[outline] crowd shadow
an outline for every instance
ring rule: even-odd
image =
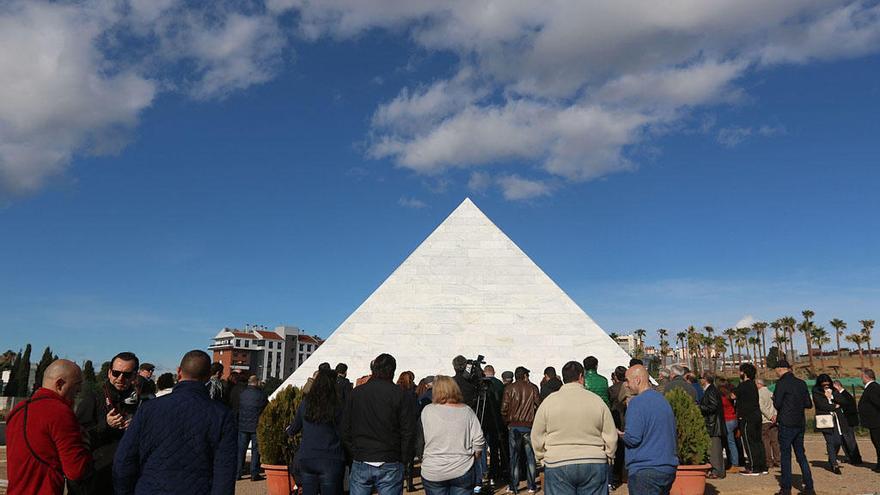
[[[799,474],[792,473],[791,477],[792,479],[792,489],[795,489],[802,492],[804,488],[803,483],[803,475]],[[781,474],[775,474],[774,476],[776,479],[778,485],[781,481]]]
[[[704,495],[720,495],[721,492],[717,487],[713,485],[713,480],[707,480],[707,483],[705,488]]]

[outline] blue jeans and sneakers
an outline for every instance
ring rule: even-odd
[[[349,481],[350,495],[370,495],[374,487],[379,495],[401,495],[403,490],[404,465],[399,462],[386,462],[376,466],[360,461],[353,461]]]
[[[475,480],[476,470],[473,465],[465,474],[456,478],[438,482],[425,479],[422,480],[426,495],[470,495],[475,486]]]
[[[609,490],[608,483],[608,463],[579,463],[550,468],[545,468],[544,488],[546,495],[607,495]]]
[[[814,489],[813,481],[809,464],[805,454],[804,445],[804,437],[805,427],[788,427],[779,424],[778,438],[780,446],[780,462],[781,464],[780,493],[787,494],[791,492],[792,482],[791,454],[793,449],[797,461],[801,469],[803,481],[804,490],[811,491]]]
[[[520,426],[510,426],[509,431],[510,465],[511,477],[509,491],[515,494],[518,492],[518,486],[520,478],[519,457],[521,449],[525,451],[527,470],[527,486],[530,493],[537,492],[536,475],[536,461],[534,451],[531,444],[531,428]]]
[[[250,469],[250,475],[252,480],[259,480],[263,478],[259,475],[260,463],[260,456],[256,432],[245,432],[239,431],[238,438],[238,468],[241,469],[245,461],[248,445],[252,442]],[[241,477],[248,473],[242,472]]]
[[[740,465],[739,462],[738,451],[736,441],[735,432],[738,426],[738,422],[735,418],[731,420],[726,420],[725,422],[727,434],[726,437],[731,467]]]

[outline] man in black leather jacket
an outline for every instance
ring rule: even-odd
[[[843,440],[843,447],[847,457],[847,461],[853,465],[859,465],[863,463],[855,435],[854,428],[859,425],[859,418],[858,411],[855,399],[839,380],[835,380],[832,385],[839,395],[838,401],[842,408],[845,421],[841,422],[841,429]]]
[[[715,376],[711,371],[703,371],[700,382],[704,392],[699,402],[700,409],[704,417],[708,433],[711,441],[710,448],[710,462],[712,466],[712,471],[709,475],[710,479],[724,478],[726,473],[723,455],[723,446],[726,441],[726,429],[723,414],[723,407],[720,393],[714,384]]]

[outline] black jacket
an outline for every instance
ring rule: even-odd
[[[880,428],[880,384],[873,382],[866,386],[864,392],[859,401],[858,408],[861,421],[861,425],[869,429]]]
[[[238,431],[242,432],[255,433],[257,429],[257,426],[261,413],[268,403],[267,395],[260,389],[254,386],[248,386],[241,393],[239,397],[238,412]]]
[[[796,428],[805,426],[805,419],[804,410],[812,408],[812,403],[808,389],[805,382],[794,376],[792,372],[788,372],[777,381],[773,397],[774,406],[777,411],[777,424],[788,427]]]
[[[841,406],[842,412],[849,426],[854,427],[859,425],[859,417],[856,402],[853,396],[844,388],[839,394],[838,402]]]
[[[757,386],[753,380],[743,380],[736,388],[734,392],[736,396],[735,408],[738,418],[746,420],[759,425],[761,421],[761,416]]]
[[[83,391],[81,399],[76,409],[76,417],[81,426],[86,430],[94,459],[95,471],[110,469],[117,447],[125,432],[124,430],[112,428],[107,423],[106,417],[111,407],[128,416],[133,417],[141,401],[134,399],[136,392],[133,387],[121,392],[117,391],[109,382],[105,382],[98,391],[89,389]]]
[[[338,399],[340,400],[340,404],[344,405],[348,400],[353,389],[352,383],[345,377],[337,376],[336,387]]]
[[[706,389],[699,403],[699,406],[705,420],[707,430],[710,437],[724,437],[726,429],[724,420],[722,400],[718,390],[712,383]]]
[[[824,393],[824,389],[817,385],[812,388],[812,400],[816,410],[816,414],[832,414],[835,418],[835,425],[839,425],[844,418],[843,415],[843,411],[838,401],[839,401],[840,394],[832,388],[832,398],[830,403]]]
[[[540,386],[540,396],[542,400],[546,399],[553,392],[557,391],[561,388],[562,384],[561,380],[557,377],[547,381],[543,381]]]
[[[404,462],[412,459],[415,434],[415,413],[411,411],[412,401],[399,387],[388,380],[373,378],[366,383],[353,389],[350,399],[347,403],[343,421],[342,436],[343,443],[355,461],[370,462]]]
[[[462,393],[463,403],[469,405],[472,409],[476,410],[477,390],[472,382],[464,377],[462,372],[457,372],[453,378],[456,383],[459,387]]]

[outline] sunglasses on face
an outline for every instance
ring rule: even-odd
[[[135,372],[131,371],[111,370],[111,373],[114,378],[118,378],[121,376],[126,379],[131,379]]]

